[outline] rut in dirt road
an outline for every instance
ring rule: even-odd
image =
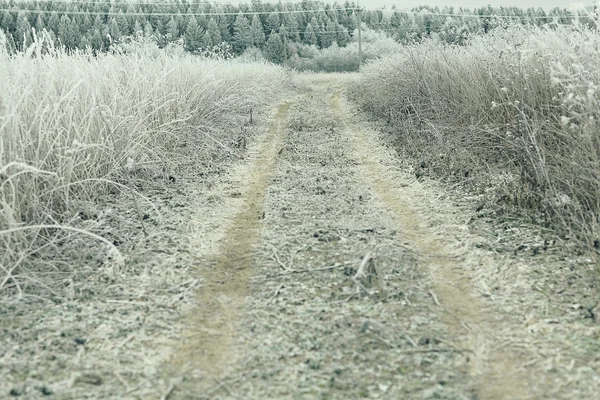
[[[184,321],[184,342],[171,361],[169,368],[169,375],[186,378],[179,382],[175,391],[170,398],[195,396],[199,393],[209,393],[212,386],[235,365],[240,353],[237,342],[240,319],[244,312],[249,277],[255,274],[254,268],[253,251],[258,241],[263,218],[263,205],[267,187],[274,171],[276,155],[282,144],[282,130],[290,105],[285,102],[279,109],[267,135],[259,140],[258,146],[250,152],[251,165],[247,177],[247,186],[244,190],[242,207],[227,225],[218,251],[208,262],[210,268],[202,270],[203,285],[197,296],[197,306]]]
[[[331,98],[331,105],[339,124],[345,127],[369,182],[390,210],[405,238],[410,244],[410,248],[417,252],[421,268],[429,271],[432,288],[431,295],[437,306],[443,310],[444,320],[457,345],[469,353],[469,372],[475,380],[476,393],[483,399],[512,399],[535,398],[530,388],[533,376],[526,376],[519,367],[528,360],[513,349],[498,346],[494,334],[499,324],[494,318],[498,318],[489,304],[484,304],[471,285],[464,265],[467,261],[467,254],[459,254],[445,246],[444,239],[426,227],[425,222],[411,206],[408,195],[411,191],[402,189],[381,163],[377,156],[386,150],[379,147],[377,142],[363,133],[348,129],[344,122],[347,117],[340,106],[340,93],[336,92]],[[507,323],[503,318],[499,323]]]

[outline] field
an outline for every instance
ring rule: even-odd
[[[502,26],[457,45],[428,40],[389,45],[393,52],[370,60],[359,73],[308,73],[246,57],[189,54],[176,44],[161,47],[144,35],[125,41],[105,52],[55,47],[47,36],[22,51],[5,52],[7,38],[0,35],[0,222],[0,398],[104,399],[335,399],[339,398],[482,399],[593,399],[600,389],[598,255],[600,149],[597,121],[600,116],[598,31],[578,24],[568,27]],[[332,48],[314,59],[332,71],[351,54],[354,43],[347,50]]]

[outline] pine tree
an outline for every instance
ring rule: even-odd
[[[306,29],[304,33],[304,43],[308,45],[317,45],[317,37],[311,23],[307,23]]]
[[[60,22],[60,18],[55,10],[54,12],[53,10],[47,24],[47,28],[49,29],[57,35],[58,35],[59,28]]]
[[[215,19],[211,18],[208,25],[207,33],[209,34],[211,40],[212,46],[210,47],[215,46],[221,44],[223,41],[219,28]]]
[[[80,40],[79,36],[80,36],[78,27],[75,25],[67,15],[63,15],[60,19],[60,22],[58,28],[58,38],[63,46],[70,50],[75,49],[78,44]]]
[[[277,32],[278,28],[280,27],[281,23],[279,16],[279,14],[271,13],[270,13],[267,18],[265,26],[268,32],[273,32],[271,31]]]
[[[209,31],[207,29],[207,32],[206,30],[202,39],[202,49],[210,49],[214,47],[214,42],[213,44],[212,38]]]
[[[101,15],[96,15],[92,26],[92,30],[97,29],[100,31],[103,29],[104,25],[104,24],[100,16]]]
[[[265,44],[265,38],[264,29],[261,21],[256,13],[253,17],[251,28],[251,41],[252,45],[259,48],[263,48]]]
[[[123,36],[130,35],[132,27],[129,23],[129,19],[128,18],[122,10],[120,10],[116,17],[116,21],[118,25],[119,29],[119,32],[122,34],[119,36]]]
[[[3,30],[7,33],[10,33],[14,32],[15,26],[14,18],[13,17],[11,13],[7,11],[5,11],[2,18],[0,26],[1,26]]]
[[[183,15],[181,12],[178,12],[177,16],[175,17],[175,21],[177,24],[178,33],[178,37],[182,35],[182,33],[185,33],[189,22]]]
[[[337,27],[333,21],[329,20],[323,33],[321,39],[321,46],[322,48],[326,48],[330,47],[333,43],[335,40],[336,42],[337,35],[336,33]]]
[[[154,29],[151,24],[150,21],[146,21],[145,25],[144,26],[144,33],[146,36],[150,36],[154,33]]]
[[[78,46],[79,49],[84,50],[91,46],[91,44],[87,36],[86,35],[82,35],[79,41]]]
[[[191,16],[188,23],[186,31],[184,37],[185,48],[187,51],[194,52],[198,51],[199,49],[203,47],[203,36],[202,28],[200,28],[196,19],[194,16]]]
[[[291,41],[297,42],[301,41],[299,32],[300,30],[300,26],[295,14],[288,14],[284,19],[284,24],[288,31],[287,39]]]
[[[91,37],[90,44],[92,48],[93,49],[98,51],[102,49],[103,47],[103,39],[99,29],[95,28],[94,27],[93,32],[93,33]]]
[[[32,42],[32,35],[31,26],[27,17],[25,13],[19,13],[14,34],[15,45],[16,45],[18,49],[24,50],[25,47],[29,46]]]
[[[133,30],[133,34],[137,35],[141,33],[143,33],[143,29],[139,21],[137,20],[135,20]]]
[[[88,14],[85,14],[81,19],[80,30],[81,32],[86,33],[91,30],[92,24],[93,22]]]
[[[37,35],[38,34],[42,32],[46,27],[46,26],[42,17],[42,14],[39,14],[36,20],[35,27]]]
[[[113,42],[116,41],[121,38],[122,35],[117,22],[114,18],[111,18],[111,19],[108,25],[108,33],[110,37]]]
[[[178,39],[180,35],[179,34],[179,30],[177,24],[177,23],[173,17],[172,16],[166,27],[167,31],[166,33],[170,36],[170,40],[174,41]]]
[[[350,44],[351,38],[348,32],[344,26],[340,24],[339,26],[338,24],[337,41],[337,45],[338,43],[339,47],[344,47],[348,45],[349,42]]]
[[[203,30],[207,30],[208,28],[208,20],[206,16],[205,15],[201,15],[196,17],[199,27],[203,29]]]
[[[155,33],[157,35],[157,39],[159,37],[162,37],[166,32],[166,30],[163,23],[160,19],[158,19],[156,24]]]
[[[312,17],[310,23],[315,34],[316,38],[316,40],[315,45],[319,46],[321,42],[322,30],[320,25],[316,18],[317,17]]]
[[[279,34],[272,30],[267,42],[264,53],[266,58],[272,62],[278,64],[282,64],[285,60],[285,52],[284,43]]]
[[[240,12],[237,16],[233,26],[234,32],[232,40],[233,50],[240,54],[248,47],[252,44],[252,34],[249,22],[247,18]]]

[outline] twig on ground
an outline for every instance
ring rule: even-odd
[[[207,399],[211,399],[218,393],[219,389],[224,388],[226,383],[215,378],[215,380],[217,384],[214,388],[210,389],[208,395]],[[230,380],[230,384],[235,383],[241,379],[242,378],[238,377]]]
[[[160,400],[169,400],[169,399],[173,393],[177,385],[181,380],[181,378],[177,378],[177,379],[171,382],[168,387],[166,391],[161,395]]]
[[[433,291],[432,289],[429,289],[429,293],[433,299],[434,302],[437,306],[442,307],[441,303],[439,301],[437,296]]]
[[[355,280],[359,278],[361,278],[365,276],[365,274],[364,270],[367,264],[372,257],[372,253],[368,252],[363,258],[359,267],[354,277]]]
[[[219,388],[222,388],[226,390],[230,396],[234,397],[238,397],[236,393],[229,387],[227,383],[215,377],[212,379],[219,384]]]
[[[114,370],[113,372],[116,377],[125,387],[128,393],[129,392],[131,391],[131,387],[130,386],[119,373],[117,370]]]
[[[383,275],[381,271],[381,267],[376,263],[374,266],[378,281],[379,297],[382,301],[385,297],[385,289],[384,284]]]
[[[284,286],[283,282],[282,284],[279,285],[279,286],[273,295],[268,301],[270,303],[275,300],[275,299],[279,294],[281,290]]]
[[[280,259],[277,252],[277,250],[273,245],[273,257],[272,257],[281,267],[284,271],[289,271],[289,269]]]
[[[435,349],[408,349],[400,350],[401,353],[409,354],[426,353],[463,353],[466,351],[459,349],[437,349],[433,348]]]
[[[368,290],[359,280],[354,277],[352,279],[359,289],[360,290],[364,291],[365,294],[370,298],[374,297],[373,296]]]

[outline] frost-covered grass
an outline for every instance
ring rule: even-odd
[[[396,135],[397,144],[405,156],[413,161],[416,175],[429,174],[467,185],[503,205],[512,205],[522,209],[536,209],[539,222],[555,227],[569,236],[583,238],[590,245],[598,247],[598,222],[600,215],[600,94],[597,89],[600,82],[600,35],[597,31],[576,26],[551,29],[517,27],[499,28],[484,36],[472,38],[467,46],[452,46],[429,42],[404,47],[394,54],[365,67],[362,80],[353,87],[352,95],[364,109],[385,120]]]
[[[94,56],[90,53],[68,54],[45,44],[43,53],[35,44],[24,53],[11,56],[1,51],[5,47],[0,43],[0,290],[19,291],[36,275],[28,272],[40,270],[64,273],[64,268],[44,255],[44,250],[53,249],[58,254],[65,244],[84,237],[88,244],[107,244],[107,261],[119,263],[120,257],[112,242],[92,233],[97,216],[86,215],[84,204],[97,203],[100,196],[122,193],[136,198],[139,205],[145,202],[143,194],[134,194],[132,179],[141,170],[149,168],[163,174],[167,183],[170,170],[177,169],[178,155],[204,151],[208,144],[227,153],[231,144],[224,139],[243,133],[240,126],[241,114],[246,119],[253,107],[255,114],[281,90],[286,79],[283,69],[264,64],[200,59],[180,51],[158,51],[150,42],[140,45],[130,44],[113,53]],[[73,260],[70,269],[81,260]]]

